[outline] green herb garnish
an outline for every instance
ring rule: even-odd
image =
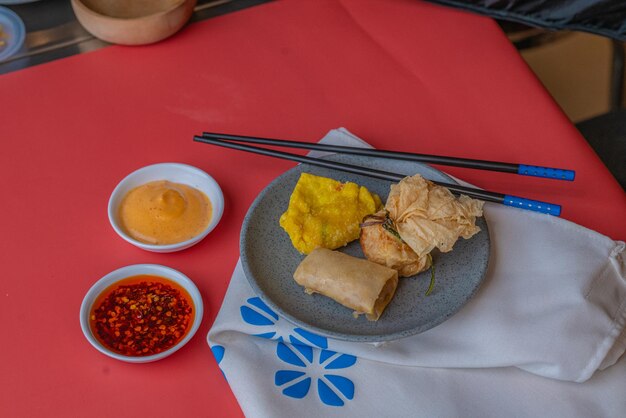
[[[389,233],[397,239],[402,243],[404,242],[402,238],[395,228],[395,226],[392,219],[387,215],[386,220],[382,223],[382,227]]]
[[[380,225],[390,234],[395,238],[402,243],[404,243],[404,241],[396,229],[395,224],[392,218],[390,218],[388,211],[385,211],[384,217],[373,215],[366,216],[363,221],[360,225],[360,227],[367,227],[381,224]]]
[[[427,256],[431,263],[431,278],[429,286],[425,294],[427,297],[431,293],[434,287],[435,281],[435,269],[433,260],[431,255],[430,252]]]

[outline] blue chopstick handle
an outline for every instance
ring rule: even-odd
[[[554,204],[538,201],[528,199],[509,195],[505,195],[503,203],[504,205],[548,214],[556,216],[560,216],[561,210],[561,206]]]
[[[575,171],[555,168],[542,167],[529,165],[519,164],[518,174],[523,175],[555,179],[570,181],[573,181],[575,177]]]

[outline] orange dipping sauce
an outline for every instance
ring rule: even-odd
[[[110,350],[126,356],[147,356],[160,353],[171,348],[184,338],[194,322],[195,310],[191,297],[180,285],[163,277],[151,275],[138,275],[121,280],[103,291],[95,301],[90,313],[90,328],[97,340]]]
[[[137,240],[146,244],[161,245],[173,244],[189,240],[201,233],[208,225],[212,215],[212,208],[210,200],[204,193],[190,186],[165,180],[160,180],[147,183],[131,190],[122,200],[119,210],[120,225],[128,235]]]

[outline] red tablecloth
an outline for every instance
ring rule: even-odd
[[[492,20],[411,0],[278,1],[186,27],[181,33],[157,45],[142,47],[111,47],[0,77],[0,188],[2,195],[0,225],[3,275],[0,279],[0,314],[2,329],[0,348],[0,416],[221,416],[241,413],[204,339],[217,313],[237,258],[240,226],[248,206],[263,187],[292,163],[192,143],[192,136],[204,130],[316,141],[332,128],[344,126],[377,147],[577,169],[576,182],[568,183],[452,168],[450,173],[487,189],[563,204],[563,217],[618,239],[626,238],[626,195],[538,82]],[[112,360],[93,349],[82,335],[77,316],[85,292],[97,279],[116,268],[137,262],[170,265],[188,275],[198,285],[206,304],[203,324],[192,342],[171,357],[151,364],[133,365]],[[220,225],[200,245],[176,254],[145,253],[121,240],[107,223],[106,208],[109,194],[122,177],[141,166],[163,161],[185,162],[206,170],[222,185],[228,205]]]

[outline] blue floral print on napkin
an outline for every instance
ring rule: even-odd
[[[214,346],[210,346],[210,348],[215,358],[218,365],[219,366],[224,357],[225,353],[225,347],[224,347],[220,345],[212,345]],[[226,377],[222,368],[220,367],[221,372],[225,379],[226,379]]]
[[[277,355],[282,361],[301,369],[295,370],[278,370],[275,375],[275,385],[283,388],[282,393],[287,396],[300,399],[306,396],[313,381],[317,381],[317,389],[319,397],[324,404],[332,406],[343,406],[345,402],[341,395],[347,400],[353,400],[355,390],[354,383],[349,379],[340,375],[330,373],[326,371],[352,367],[356,362],[356,357],[351,355],[337,353],[333,351],[321,349],[313,349],[313,347],[298,344],[288,345],[279,341],[277,345]]]
[[[285,320],[281,318],[258,297],[253,297],[246,300],[247,304],[240,307],[240,313],[243,320],[247,323],[254,326],[261,327],[263,332],[253,335],[259,337],[283,342],[287,339],[294,344],[310,345],[311,344],[321,348],[328,348],[328,342],[327,338],[310,332],[301,328],[294,328],[293,331],[296,335],[291,334],[283,336],[278,334],[278,323]]]
[[[277,341],[276,354],[279,359],[288,364],[299,369],[293,370],[278,370],[274,377],[274,383],[277,387],[282,388],[282,393],[286,396],[297,399],[302,399],[308,394],[312,384],[316,383],[319,399],[325,404],[331,406],[343,406],[346,400],[353,400],[355,392],[354,383],[348,378],[328,371],[343,369],[351,367],[356,363],[356,357],[351,355],[337,353],[328,349],[328,339],[298,327],[294,328],[288,335],[279,335],[277,324],[282,319],[258,297],[248,298],[240,310],[241,316],[245,323],[262,328],[262,332],[253,335],[259,337]]]

